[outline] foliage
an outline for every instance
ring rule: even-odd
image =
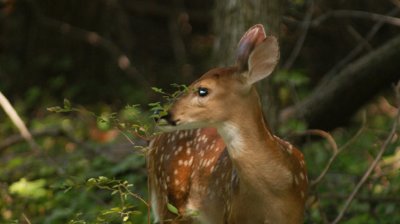
[[[69,113],[78,109],[72,107],[70,103],[64,103],[64,106],[55,109],[59,112],[68,113],[70,115],[52,114],[30,121],[33,129],[45,129],[53,126],[60,126],[65,131],[74,135],[57,137],[47,136],[37,141],[42,147],[41,152],[34,152],[25,144],[20,144],[3,150],[0,166],[0,181],[1,185],[0,198],[0,223],[22,220],[22,214],[33,223],[141,223],[147,223],[147,210],[147,184],[144,169],[144,157],[141,151],[137,149],[129,142],[127,143],[126,137],[133,138],[133,134],[115,135],[115,126],[104,125],[105,120],[111,122],[110,118],[123,120],[125,125],[132,124],[135,107],[126,107],[117,114],[104,113],[99,119],[81,108],[79,113]],[[3,128],[2,136],[12,131],[12,127],[7,120],[2,120],[10,129]],[[125,143],[120,150],[114,148],[116,142]],[[121,129],[120,133],[125,132],[125,129]],[[109,179],[105,176],[114,177]]]
[[[339,147],[345,147],[331,167],[323,181],[316,186],[310,193],[312,202],[308,211],[309,221],[320,223],[325,221],[334,219],[338,210],[343,204],[345,200],[370,164],[388,134],[393,118],[384,114],[374,115],[368,113],[367,120],[360,130],[358,127],[337,130],[332,133]],[[400,151],[400,140],[397,138],[392,142],[379,165],[374,171],[372,176],[355,199],[348,211],[343,223],[393,223],[394,220],[400,220],[400,217],[397,211],[400,209],[398,201],[397,193],[400,189],[400,177],[398,167],[398,155]],[[303,147],[308,164],[307,164],[310,178],[315,177],[319,174],[326,164],[331,155],[330,145],[322,141],[316,142],[312,141]],[[379,121],[376,120],[376,115],[380,117]],[[359,118],[363,115],[359,114]]]
[[[150,138],[154,129],[150,116],[141,111],[137,105],[127,106],[117,113],[109,112],[105,108],[99,116],[80,107],[76,107],[65,99],[63,107],[50,107],[49,111],[56,112],[31,121],[32,128],[40,129],[61,125],[62,129],[74,135],[57,137],[49,136],[40,139],[39,144],[43,147],[41,152],[32,152],[26,144],[18,144],[2,151],[2,161],[0,167],[0,181],[1,185],[0,200],[1,222],[22,221],[24,216],[33,223],[147,223],[148,216],[147,185],[144,169],[143,147],[138,143],[142,137]],[[337,213],[345,198],[351,191],[371,161],[386,135],[391,124],[393,115],[387,112],[387,108],[382,108],[383,97],[376,102],[365,108],[365,112],[355,117],[354,124],[358,124],[365,118],[361,128],[354,125],[350,128],[335,130],[332,134],[339,147],[345,147],[321,183],[310,192],[310,206],[308,210],[307,222],[318,223],[333,219]],[[398,166],[400,151],[400,140],[396,139],[391,145],[378,167],[349,210],[345,223],[389,223],[400,218],[397,213],[398,209],[397,193],[400,189]],[[302,148],[306,157],[310,179],[315,178],[323,169],[331,155],[329,144],[322,140],[318,141],[313,140],[307,142]],[[289,135],[306,130],[303,123],[291,120],[280,128],[283,134]],[[5,118],[2,135],[13,132],[12,126]],[[165,95],[168,100],[172,100],[183,92],[179,89],[173,95]],[[119,153],[116,149],[122,141],[129,146]],[[152,111],[164,109],[164,105],[154,103]],[[172,213],[177,213],[176,207],[169,203],[168,208]],[[154,90],[162,94],[161,88]]]
[[[168,104],[162,105],[158,102],[150,104],[150,111],[157,112],[150,115],[140,110],[139,105],[128,105],[117,113],[104,111],[99,115],[84,108],[73,106],[69,100],[64,99],[63,106],[54,106],[46,109],[51,113],[39,120],[32,120],[33,128],[38,129],[61,125],[65,139],[46,137],[40,142],[43,151],[37,155],[32,151],[32,157],[23,160],[25,154],[29,153],[29,149],[24,144],[12,147],[3,153],[11,158],[6,159],[0,173],[5,178],[0,180],[9,188],[3,190],[0,199],[5,201],[10,198],[10,202],[0,206],[3,215],[0,220],[9,221],[17,219],[22,216],[31,217],[33,222],[48,223],[133,223],[148,223],[150,218],[149,207],[147,200],[147,184],[144,169],[144,154],[146,150],[146,141],[156,134],[153,118],[160,118],[167,109]],[[171,94],[164,93],[159,87],[152,89],[161,94],[167,101],[171,101],[188,90],[186,86],[173,84],[178,90]],[[119,156],[113,155],[115,146],[125,141],[127,144]],[[29,167],[33,167],[26,172],[21,172]],[[170,209],[177,209],[170,204]],[[10,203],[15,200],[19,203]]]
[[[213,6],[212,1],[189,1],[182,4],[153,2],[161,10],[149,11],[150,7],[137,7],[137,1],[62,1],[56,5],[42,0],[22,1],[0,1],[0,90],[5,93],[31,130],[46,133],[35,138],[41,148],[32,150],[23,140],[0,150],[0,223],[140,223],[147,223],[147,186],[144,156],[147,140],[157,133],[152,120],[164,116],[169,104],[153,103],[146,106],[137,105],[158,100],[171,101],[184,92],[190,91],[187,86],[168,83],[192,81],[218,60],[210,59],[210,52],[217,37],[212,28],[214,19],[210,16]],[[394,18],[391,12],[395,6],[391,2],[367,1],[365,5],[357,1],[317,1],[292,0],[287,3],[281,33],[282,65],[299,43],[304,45],[292,69],[280,70],[272,77],[280,107],[290,106],[304,100],[327,72],[331,76],[366,52],[374,51],[376,47],[398,34],[398,27],[385,24],[381,30],[383,22]],[[339,147],[344,147],[325,177],[310,193],[310,206],[307,211],[307,223],[326,223],[334,218],[344,201],[373,159],[386,136],[393,119],[386,98],[379,97],[365,107],[366,122],[358,115],[344,127],[331,132]],[[392,143],[373,174],[354,201],[342,223],[394,223],[399,221],[400,157],[399,138]],[[306,157],[310,179],[317,177],[331,156],[330,146],[326,141],[313,137],[305,137],[306,142],[301,148]],[[292,119],[278,128],[279,136],[289,136],[307,129],[305,121]],[[0,145],[14,136],[17,130],[0,109]],[[376,13],[360,20],[349,14],[340,18],[340,13],[333,16],[335,11],[344,9]],[[86,109],[65,100],[62,106],[50,107],[65,97],[76,103],[85,105]],[[177,208],[170,204],[168,210],[177,214]],[[312,15],[306,22],[308,10]],[[304,43],[299,41],[305,32]],[[231,33],[233,27],[224,27]],[[398,60],[394,56],[392,65]],[[311,25],[306,29],[307,22]]]

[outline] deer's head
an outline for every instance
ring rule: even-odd
[[[233,67],[215,68],[210,70],[189,86],[188,91],[173,103],[165,118],[174,129],[181,129],[198,128],[208,126],[218,126],[219,124],[228,120],[233,116],[245,116],[245,114],[238,114],[238,109],[242,109],[258,103],[259,99],[257,93],[253,84],[270,75],[278,62],[279,58],[279,48],[277,40],[274,36],[266,36],[264,29],[262,25],[255,25],[247,31],[239,42],[236,55],[236,63]]]

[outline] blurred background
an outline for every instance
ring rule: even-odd
[[[302,134],[308,129],[319,129],[330,132],[337,143],[340,153],[322,180],[311,189],[306,223],[328,223],[336,217],[344,203],[376,156],[390,133],[398,108],[394,86],[400,78],[400,0],[345,0],[334,1],[290,0],[249,1],[241,0],[175,0],[171,1],[153,0],[57,0],[0,0],[0,90],[19,114],[35,140],[35,145],[28,144],[5,112],[0,109],[0,223],[147,223],[148,206],[137,197],[147,200],[147,187],[143,149],[134,146],[145,146],[152,123],[148,119],[151,102],[163,101],[163,97],[150,87],[158,87],[169,93],[176,90],[171,84],[188,84],[212,67],[234,64],[235,48],[242,34],[254,24],[262,23],[268,33],[279,37],[281,56],[279,67],[273,76],[259,85],[267,117],[272,127],[280,136],[295,141],[305,154],[311,179],[315,179],[326,166],[331,156],[331,145],[322,138]],[[380,161],[342,218],[342,223],[400,223],[400,149],[397,128]],[[58,105],[65,109],[67,113],[54,113],[47,109]],[[144,130],[143,136],[132,133],[125,124],[136,130]],[[133,185],[124,191],[125,181]],[[77,111],[70,112],[70,103]]]

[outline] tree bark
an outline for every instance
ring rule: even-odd
[[[249,28],[255,24],[263,24],[267,34],[272,34],[279,37],[279,27],[281,20],[281,9],[282,1],[276,0],[255,0],[251,1],[245,0],[221,0],[215,1],[214,22],[214,32],[216,37],[213,52],[213,57],[212,66],[223,66],[232,65],[235,61],[235,53],[237,45],[241,37],[245,32]],[[263,101],[264,113],[266,111],[270,126],[274,127],[276,125],[278,110],[279,110],[277,96],[276,98],[275,90],[270,83],[270,79],[261,81],[259,88]]]
[[[395,62],[400,56],[400,36],[397,36],[386,43],[382,46],[350,64],[329,81],[323,83],[315,88],[312,94],[303,101],[293,107],[287,109],[282,113],[281,122],[291,118],[300,119],[304,119],[310,128],[316,128],[329,130],[342,125],[346,123],[351,116],[363,105],[381,91],[400,79],[400,64]]]
[[[236,47],[241,37],[247,29],[254,25],[259,23],[263,24],[267,31],[265,32],[276,35],[279,33],[279,26],[281,19],[281,2],[277,0],[256,0],[252,1],[242,0],[222,0],[220,1],[215,1],[214,22],[214,30],[216,37],[214,47],[214,62],[221,66],[231,65],[235,58],[235,53]]]

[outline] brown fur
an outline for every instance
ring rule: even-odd
[[[148,158],[149,177],[155,212],[158,216],[160,223],[250,223],[272,223],[293,224],[302,223],[308,182],[303,155],[289,143],[273,135],[268,128],[262,113],[259,96],[253,84],[269,75],[275,66],[279,55],[276,39],[266,37],[264,32],[258,25],[246,32],[239,45],[245,56],[239,55],[237,65],[233,67],[212,69],[188,88],[194,91],[189,91],[172,105],[169,118],[171,123],[176,124],[176,128],[184,129],[204,127],[213,127],[193,130],[177,131],[160,135],[151,142]],[[172,214],[167,208],[168,202],[178,208],[179,216]],[[208,88],[208,95],[202,97],[195,91],[200,88]],[[248,70],[242,70],[246,67],[240,64],[248,62]]]

